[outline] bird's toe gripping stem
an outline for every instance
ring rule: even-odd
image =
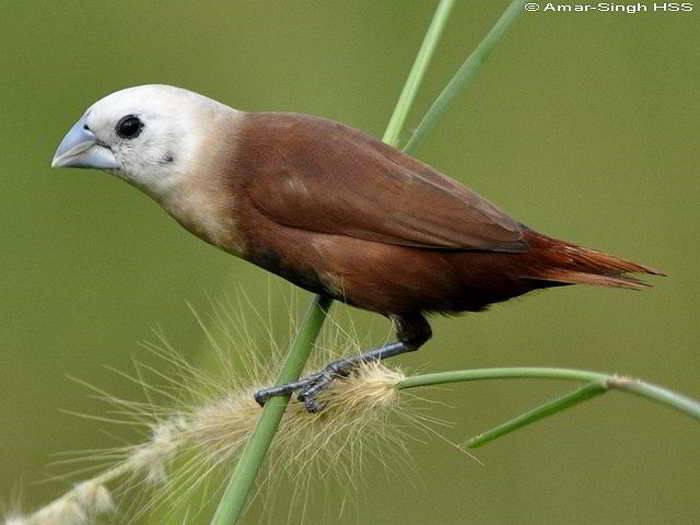
[[[419,345],[415,345],[402,342],[394,342],[358,355],[333,361],[322,370],[303,378],[298,381],[279,386],[258,390],[254,395],[256,402],[262,406],[272,397],[280,395],[288,395],[298,390],[297,400],[303,403],[308,413],[317,413],[326,407],[315,399],[318,393],[330,386],[334,379],[341,377],[346,377],[358,366],[362,363],[379,360],[417,349]]]

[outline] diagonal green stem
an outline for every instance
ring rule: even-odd
[[[638,395],[677,410],[696,419],[700,420],[700,403],[690,398],[656,385],[644,382],[635,378],[620,376],[612,376],[607,381],[608,388],[620,390]]]
[[[285,411],[290,395],[274,397],[266,402],[253,434],[247,443],[225,490],[212,522],[217,525],[235,523],[241,514],[260,467]],[[331,298],[316,295],[290,350],[279,377],[278,384],[283,384],[297,380],[302,372],[315,340],[320,332],[328,310],[333,302]]]
[[[575,405],[607,392],[607,388],[603,385],[596,382],[587,384],[583,387],[524,413],[504,423],[468,440],[466,444],[467,448],[477,448],[497,438],[556,413],[572,407]]]
[[[487,59],[503,36],[523,10],[526,0],[513,0],[490,31],[466,60],[432,105],[425,115],[404,149],[409,154],[414,152],[417,145],[425,136],[433,130],[438,120],[445,112],[457,93],[468,85],[476,76],[481,66]]]

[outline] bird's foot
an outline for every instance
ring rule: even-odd
[[[287,395],[298,391],[297,400],[304,403],[305,409],[310,413],[317,413],[325,408],[324,404],[315,399],[318,393],[329,387],[336,378],[346,377],[362,363],[379,360],[409,351],[415,350],[417,347],[400,342],[394,342],[358,355],[336,360],[332,362],[319,372],[307,376],[297,381],[283,385],[260,390],[254,394],[255,399],[262,407],[270,397],[281,395]]]

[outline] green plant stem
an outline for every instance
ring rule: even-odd
[[[217,525],[235,523],[241,514],[260,467],[285,411],[290,395],[274,397],[266,402],[253,434],[247,443],[228,484],[212,522]],[[315,340],[320,332],[328,310],[333,302],[331,298],[316,295],[290,350],[279,377],[278,384],[283,384],[297,380],[302,372]]]
[[[407,378],[396,385],[398,389],[404,389],[457,382],[492,379],[516,379],[533,378],[589,381],[603,381],[614,376],[589,371],[569,369],[538,367],[509,367],[507,368],[493,368],[462,370],[416,375]]]
[[[438,120],[442,116],[457,93],[468,85],[476,76],[481,66],[487,59],[503,36],[523,10],[526,0],[513,0],[510,5],[504,12],[494,26],[470,55],[434,102],[418,126],[403,150],[410,154],[414,152],[417,145],[425,136],[433,130]]]
[[[383,139],[385,143],[395,146],[398,144],[400,134],[419,87],[423,79],[436,47],[454,4],[454,0],[441,0],[436,10],[415,60],[386,129]]]
[[[543,404],[483,433],[468,440],[466,443],[467,448],[476,448],[481,446],[504,435],[530,424],[580,403],[607,392],[607,388],[603,385],[596,382],[591,382],[573,392],[572,392],[558,398],[553,401]]]
[[[690,398],[656,385],[644,382],[634,378],[614,376],[607,381],[608,388],[612,388],[635,394],[644,398],[650,399],[675,409],[700,421],[700,403]]]
[[[588,385],[529,411],[471,439],[467,443],[468,448],[475,448],[545,417],[552,415],[610,390],[615,389],[633,393],[646,399],[675,409],[689,416],[700,420],[700,403],[694,400],[664,388],[632,378],[582,370],[530,367],[519,367],[515,368],[499,368],[464,370],[411,376],[397,384],[397,389],[404,389],[450,383],[492,379],[516,379],[531,378],[585,381]]]

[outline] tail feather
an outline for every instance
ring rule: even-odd
[[[551,281],[560,283],[575,284],[584,284],[596,286],[610,287],[637,290],[641,290],[650,285],[632,277],[624,275],[612,276],[558,269],[544,270],[537,278],[539,280]]]
[[[566,245],[561,248],[565,255],[571,257],[576,266],[601,272],[608,272],[612,274],[631,273],[643,273],[655,275],[666,275],[664,273],[652,267],[629,261],[595,250],[583,247],[571,245]]]
[[[652,267],[632,262],[595,250],[556,240],[543,235],[528,231],[528,241],[540,257],[544,256],[548,264],[544,265],[538,265],[535,273],[527,277],[541,280],[572,284],[585,284],[599,286],[640,290],[650,285],[626,274],[629,273],[643,273],[664,276],[664,273]]]

